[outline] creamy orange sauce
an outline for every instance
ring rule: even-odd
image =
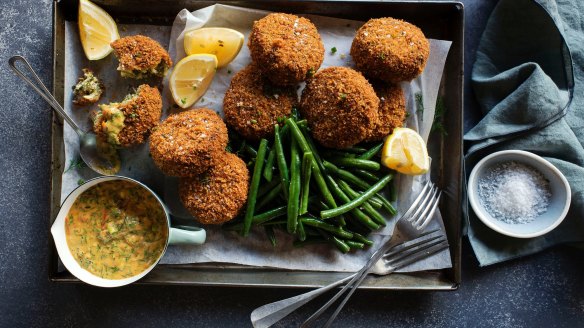
[[[83,268],[100,277],[108,279],[122,279],[134,276],[142,272],[156,262],[164,250],[168,234],[168,228],[165,214],[161,205],[152,194],[137,184],[127,181],[116,180],[104,182],[94,186],[82,193],[75,201],[68,213],[65,224],[67,244],[72,254],[76,260]]]

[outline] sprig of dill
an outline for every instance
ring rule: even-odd
[[[441,133],[442,135],[447,136],[448,134],[443,124],[443,119],[447,109],[446,108],[443,97],[439,96],[436,103],[435,114],[433,122],[431,129],[431,132],[437,131]]]
[[[69,165],[69,167],[63,172],[65,173],[73,169],[78,169],[82,168],[87,167],[86,163],[79,157],[75,158],[77,159],[71,159]]]

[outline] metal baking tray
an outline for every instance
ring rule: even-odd
[[[364,1],[298,1],[272,0],[268,1],[219,1],[223,4],[299,14],[312,14],[365,21],[371,18],[388,16],[404,19],[420,27],[427,37],[453,41],[446,63],[440,92],[447,110],[443,121],[447,134],[434,133],[430,138],[429,151],[433,159],[432,172],[433,179],[445,192],[440,204],[440,209],[444,219],[454,267],[448,269],[408,273],[398,273],[381,277],[368,277],[360,288],[367,289],[450,290],[456,290],[461,280],[461,212],[463,112],[463,46],[464,24],[463,5],[459,2],[417,2],[412,1],[396,2]],[[281,270],[228,264],[207,264],[177,265],[159,265],[137,284],[163,284],[255,287],[317,287],[326,285],[345,276],[345,273]],[[176,14],[183,8],[194,10],[218,3],[210,1],[167,0],[92,0],[122,23],[171,25]],[[64,98],[65,55],[65,21],[77,21],[77,0],[55,0],[53,6],[53,94],[62,105]],[[53,114],[52,133],[51,200],[50,223],[54,221],[60,207],[61,176],[64,168],[63,122],[60,118]],[[67,271],[59,270],[57,249],[51,244],[50,250],[49,277],[53,282],[79,282]]]

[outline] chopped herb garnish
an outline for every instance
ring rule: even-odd
[[[257,124],[257,120],[253,119],[252,119],[249,121],[253,124]]]
[[[347,94],[343,93],[340,93],[339,95],[339,99],[344,101],[345,100],[347,99]]]
[[[201,102],[204,102],[205,100],[205,98],[201,98]]]
[[[431,128],[431,132],[438,131],[444,136],[448,135],[445,128],[443,124],[443,118],[445,114],[446,110],[443,97],[438,96],[436,104],[435,113],[433,123]]]
[[[63,172],[65,173],[71,170],[72,169],[78,168],[82,168],[87,166],[85,162],[79,157],[76,159],[74,159],[70,160],[70,162],[69,167]]]
[[[186,104],[186,97],[181,99],[180,100],[183,105]]]
[[[77,184],[80,186],[84,184],[85,182],[85,180],[80,178],[79,180],[78,178]]]
[[[230,70],[228,70],[227,73],[230,74],[233,72]]]
[[[336,47],[332,47],[331,50],[331,54],[333,54],[333,55],[337,52],[337,48]]]
[[[195,85],[193,85],[193,90],[197,90],[197,86]]]
[[[419,92],[415,94],[416,112],[417,114],[421,114],[420,121],[423,121],[423,115],[424,111],[423,98],[422,94]]]
[[[381,53],[379,56],[381,59],[382,60],[386,59],[385,58],[385,53]]]
[[[310,77],[314,76],[315,72],[314,68],[310,68],[307,73],[307,75],[306,73],[307,78],[312,78]]]
[[[133,112],[128,115],[132,118],[136,118],[138,115],[135,113]]]

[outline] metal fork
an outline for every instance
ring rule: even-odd
[[[353,293],[361,283],[369,272],[381,275],[388,274],[400,268],[438,252],[448,247],[445,236],[441,232],[438,236],[433,235],[437,230],[425,233],[423,231],[430,221],[437,207],[441,193],[429,180],[407,211],[397,222],[392,237],[379,248],[360,271],[329,285],[298,296],[265,305],[254,310],[251,315],[251,320],[254,327],[269,327],[314,298],[350,280],[349,283],[315,313],[304,322],[302,326],[305,327],[312,323],[341,296],[350,289],[345,298],[325,325],[329,326]]]

